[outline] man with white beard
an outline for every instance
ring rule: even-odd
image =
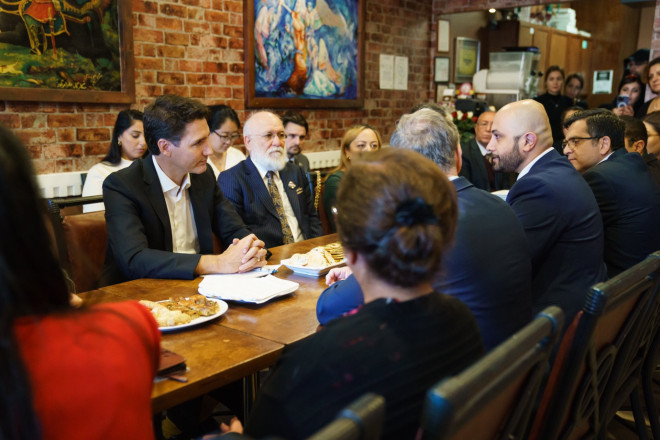
[[[264,241],[267,248],[295,242],[322,235],[322,226],[313,202],[313,198],[308,181],[301,169],[293,163],[289,163],[285,148],[285,134],[283,124],[279,116],[270,111],[260,111],[252,114],[244,124],[244,143],[249,153],[248,159],[220,174],[218,180],[220,187],[227,198],[231,201],[248,228]]]

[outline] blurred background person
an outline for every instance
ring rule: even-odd
[[[660,112],[655,112],[648,115],[644,118],[644,124],[647,131],[647,140],[646,145],[647,153],[654,155],[660,161]]]
[[[565,82],[564,91],[564,95],[569,97],[569,98],[573,99],[573,105],[578,106],[584,109],[588,109],[588,104],[581,98],[581,94],[584,87],[584,80],[582,76],[578,73],[573,73],[568,75]]]
[[[660,57],[656,57],[648,63],[647,72],[647,90],[643,96],[645,100],[647,95],[651,93],[656,95],[660,94]],[[654,112],[660,110],[660,100],[655,96],[645,101],[640,110],[641,117]]]
[[[564,138],[561,122],[561,116],[564,110],[574,105],[573,99],[561,94],[565,76],[563,69],[556,65],[548,67],[545,73],[544,81],[546,93],[533,99],[542,104],[549,119],[553,141],[553,147],[562,155],[562,142]]]
[[[91,167],[87,174],[82,193],[82,197],[102,195],[102,185],[106,177],[116,171],[126,168],[136,159],[144,156],[147,150],[144,134],[143,123],[143,113],[137,110],[129,109],[120,111],[114,126],[110,148],[108,153],[101,162]],[[83,204],[83,212],[91,212],[105,210],[104,203]]]
[[[310,169],[309,160],[302,152],[302,144],[308,136],[308,132],[309,128],[306,119],[299,113],[291,111],[287,111],[281,118],[286,136],[285,145],[287,156],[290,162],[297,164],[302,169],[304,173],[309,173]]]
[[[624,77],[619,84],[618,93],[617,97],[609,104],[605,104],[600,107],[612,110],[617,116],[633,116],[638,118],[642,118],[643,96],[643,91],[645,87],[640,77],[634,74],[631,74]]]
[[[213,153],[208,159],[208,163],[211,167],[217,180],[220,172],[230,168],[244,160],[246,157],[241,151],[233,146],[240,142],[241,136],[240,132],[241,126],[238,116],[232,108],[226,105],[212,106],[213,112],[208,122],[210,131],[209,142]]]
[[[647,152],[646,145],[648,137],[645,125],[641,120],[628,116],[620,116],[620,119],[624,121],[625,125],[625,147],[628,152],[641,154],[644,160],[650,173],[656,182],[660,185],[660,162],[656,156]]]
[[[135,301],[98,305],[75,311],[69,303],[69,295],[62,271],[52,251],[51,239],[44,222],[45,217],[31,163],[24,146],[5,128],[0,126],[0,258],[0,371],[0,438],[7,439],[106,439],[131,438],[154,439],[151,410],[151,390],[159,359],[160,332],[150,312]]]
[[[337,198],[337,226],[348,264],[363,289],[365,304],[354,315],[333,321],[310,337],[286,347],[268,379],[260,390],[246,425],[246,433],[252,437],[279,436],[286,438],[306,438],[333,419],[341,409],[368,391],[385,396],[387,417],[383,431],[383,439],[413,439],[417,430],[424,396],[430,386],[445,377],[457,374],[480,357],[483,349],[476,322],[466,305],[457,299],[434,291],[430,283],[434,274],[438,273],[446,250],[452,243],[457,221],[457,202],[453,186],[435,163],[412,151],[396,149],[387,149],[363,157],[346,170]]]
[[[334,214],[332,208],[335,206],[339,184],[345,172],[350,166],[352,157],[357,157],[359,153],[376,151],[381,148],[382,144],[380,133],[372,126],[365,124],[352,126],[344,135],[341,142],[341,160],[339,166],[330,172],[326,179],[323,194],[323,204],[332,232],[336,231]]]

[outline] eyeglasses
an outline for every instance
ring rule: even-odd
[[[284,131],[276,133],[270,132],[263,134],[259,134],[255,135],[258,136],[262,137],[268,142],[269,142],[273,141],[275,137],[279,138],[280,141],[284,141],[286,139],[286,135]]]
[[[602,136],[598,136],[596,137],[575,137],[562,141],[562,147],[565,148],[568,146],[571,149],[575,149],[579,143],[585,140],[593,140],[602,138]]]
[[[217,131],[213,131],[213,133],[217,135],[223,142],[226,142],[230,140],[233,142],[240,138],[240,134],[237,132],[233,132],[229,134],[223,133],[218,133]]]

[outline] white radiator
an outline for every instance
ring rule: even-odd
[[[309,152],[303,152],[308,159],[310,163],[310,169],[314,170],[317,169],[322,169],[336,167],[340,162],[340,150],[330,150],[332,151]]]
[[[64,173],[60,173],[37,175],[37,182],[39,186],[42,197],[47,198],[59,197],[78,196],[82,195],[82,183],[81,172],[66,172]]]

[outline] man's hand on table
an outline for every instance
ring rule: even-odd
[[[345,267],[335,268],[331,269],[326,276],[326,285],[330,286],[336,282],[344,280],[352,274],[352,270],[347,266],[343,266]]]
[[[200,259],[195,271],[197,275],[220,273],[238,273],[246,272],[258,267],[263,267],[266,263],[266,256],[267,252],[264,248],[264,242],[258,239],[253,233],[240,240],[235,238],[232,243],[221,255],[203,255]]]

